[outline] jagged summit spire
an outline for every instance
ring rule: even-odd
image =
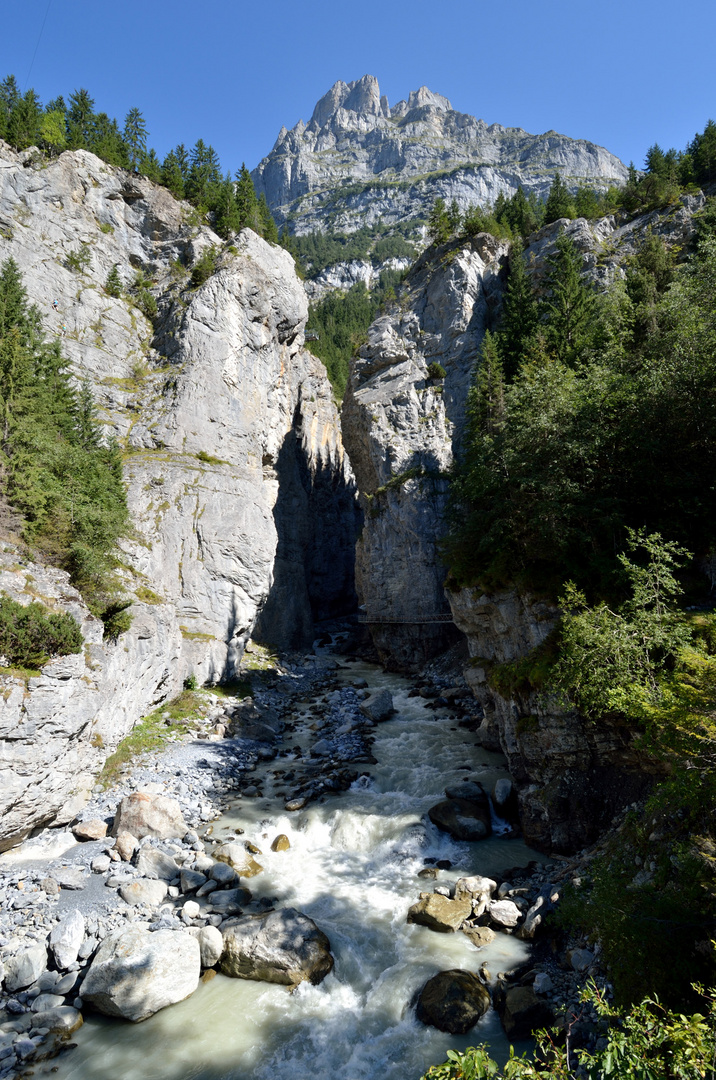
[[[383,116],[387,118],[396,111],[390,109],[386,96],[381,96],[378,80],[374,75],[366,74],[361,79],[348,83],[338,80],[324,96],[319,100],[314,109],[309,126],[322,128],[341,108],[365,116]],[[396,108],[399,116],[413,109],[428,105],[447,111],[452,109],[450,101],[444,96],[434,93],[426,86],[422,86],[416,91],[411,91],[408,102],[401,101]]]

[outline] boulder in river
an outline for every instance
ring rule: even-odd
[[[420,900],[409,909],[407,922],[425,926],[435,931],[445,933],[457,931],[472,912],[472,904],[470,900],[453,900],[437,893],[423,895]]]
[[[201,966],[199,941],[187,932],[165,930],[150,932],[139,927],[129,927],[108,936],[99,947],[81,987],[81,998],[103,1013],[137,1022],[143,1020],[164,1008],[188,997],[198,986]]]
[[[495,994],[495,1006],[500,1016],[505,1032],[509,1039],[516,1040],[530,1038],[535,1031],[548,1026],[554,1022],[554,1014],[545,1000],[538,997],[532,986],[516,986],[509,989],[503,994]]]
[[[145,904],[149,906],[155,906],[161,903],[167,895],[167,886],[165,882],[154,879],[140,878],[122,884],[119,889],[120,896],[126,903],[134,905]]]
[[[382,722],[388,719],[395,712],[392,695],[387,689],[381,689],[372,694],[361,703],[360,707],[364,714],[372,721],[376,723]]]
[[[429,809],[428,814],[431,821],[440,829],[447,832],[456,839],[462,841],[476,841],[485,838],[491,834],[491,825],[488,801],[486,795],[481,802],[459,798],[451,798],[437,804]]]
[[[488,906],[488,914],[491,922],[500,928],[506,928],[511,929],[517,926],[521,919],[521,912],[519,908],[513,901],[506,899],[492,901]]]
[[[214,858],[218,861],[224,862],[234,869],[240,877],[252,877],[262,872],[263,868],[252,856],[243,845],[235,842],[230,842],[218,846],[212,853]]]
[[[490,995],[483,982],[475,973],[458,969],[446,970],[430,978],[421,991],[417,1001],[416,1015],[421,1022],[452,1034],[465,1034],[486,1013],[490,1006]]]
[[[139,790],[122,799],[117,809],[110,835],[117,837],[122,830],[128,832],[138,839],[148,836],[163,839],[184,836],[189,829],[183,818],[180,806],[176,800],[163,795],[150,793]]]
[[[271,850],[275,852],[279,852],[287,850],[290,848],[290,842],[288,837],[284,834],[278,834],[271,844]]]
[[[497,936],[494,930],[485,926],[474,926],[462,925],[462,931],[476,948],[481,948],[492,943]]]
[[[250,916],[223,931],[224,949],[220,963],[220,971],[227,976],[296,986],[304,980],[316,985],[321,982],[333,967],[334,962],[328,938],[309,917],[292,908],[286,908],[260,916]]]

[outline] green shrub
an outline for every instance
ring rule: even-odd
[[[100,231],[105,234],[114,234],[114,227],[109,223],[105,222],[100,224]]]
[[[49,612],[42,604],[34,601],[27,605],[23,605],[3,595],[0,599],[0,654],[4,655],[12,666],[39,668],[53,655],[64,655],[80,653],[84,640],[79,625],[70,614]]]
[[[217,259],[217,253],[215,247],[210,247],[205,250],[199,258],[192,269],[190,280],[191,287],[197,289],[215,272]]]
[[[604,1045],[593,1053],[580,1049],[570,1051],[568,1044],[561,1046],[550,1032],[538,1033],[536,1061],[515,1057],[512,1046],[508,1060],[502,1068],[489,1054],[489,1047],[484,1045],[461,1052],[448,1051],[446,1063],[429,1068],[423,1080],[571,1080],[578,1076],[590,1080],[698,1080],[714,1076],[716,997],[713,992],[699,994],[702,1011],[689,1016],[668,1010],[655,998],[646,998],[624,1015],[608,1005],[601,992],[592,984],[582,996],[595,1008],[605,1036],[600,1040]]]
[[[71,251],[66,255],[65,264],[67,268],[79,273],[84,273],[89,269],[91,261],[91,254],[89,244],[82,242],[77,251]]]
[[[136,303],[139,308],[146,317],[151,321],[156,317],[158,310],[156,301],[152,294],[147,289],[143,288],[139,292],[137,296]]]
[[[442,380],[445,378],[447,373],[443,366],[436,362],[431,362],[427,368],[427,374],[429,379],[438,380]]]
[[[120,600],[112,603],[107,606],[101,616],[104,626],[103,638],[116,643],[120,635],[130,629],[132,622],[132,616],[128,609],[132,606],[132,601],[124,601]]]
[[[192,691],[196,691],[198,687],[198,682],[196,677],[194,673],[190,673],[184,680],[183,685],[184,690]]]
[[[122,283],[118,268],[118,264],[114,264],[109,273],[105,285],[105,292],[112,297],[117,298],[121,296],[122,292]]]

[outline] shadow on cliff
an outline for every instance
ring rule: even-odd
[[[315,622],[344,615],[357,609],[354,574],[355,546],[361,522],[354,484],[347,479],[342,467],[330,461],[310,460],[300,435],[301,415],[297,405],[293,428],[287,433],[275,462],[267,461],[265,465],[272,466],[278,483],[278,494],[273,513],[278,539],[271,590],[257,621],[253,639],[280,649],[300,649],[312,645]]]

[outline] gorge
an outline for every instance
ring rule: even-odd
[[[413,1011],[421,986],[437,970],[479,967],[510,1037],[520,1040],[560,1012],[562,990],[575,1008],[580,975],[607,980],[586,934],[555,932],[563,980],[552,994],[535,990],[558,971],[531,942],[568,881],[578,890],[590,852],[670,771],[618,712],[596,718],[508,672],[548,648],[563,615],[555,594],[520,582],[470,583],[447,571],[451,481],[474,427],[475,371],[508,303],[517,240],[483,231],[429,241],[427,215],[435,199],[454,200],[461,212],[523,189],[544,199],[557,172],[572,191],[590,182],[598,193],[629,178],[623,163],[591,143],[486,124],[453,111],[447,99],[423,87],[391,109],[372,76],[336,85],[317,104],[310,122],[283,132],[252,177],[278,221],[296,233],[410,225],[417,256],[357,347],[342,404],[307,339],[308,297],[290,252],[246,229],[223,238],[195,208],[141,174],[116,167],[82,148],[52,156],[0,142],[0,264],[13,259],[48,339],[57,340],[77,382],[89,386],[104,437],[120,447],[131,525],[120,542],[117,593],[131,605],[131,625],[113,637],[66,574],[32,552],[11,509],[3,516],[0,592],[15,602],[73,616],[83,635],[81,651],[49,658],[36,669],[0,668],[0,927],[0,1078],[30,1063],[53,1031],[73,1035],[76,1016],[32,1027],[35,999],[48,994],[47,1009],[84,1011],[82,979],[111,936],[127,926],[199,940],[205,927],[227,934],[243,923],[295,908],[329,938],[335,969],[293,991],[215,972],[220,958],[196,966],[196,994],[134,1027],[90,1018],[58,1065],[60,1077],[142,1077],[150,1054],[155,1076],[418,1076],[448,1052],[487,1038],[504,1060],[508,1049],[494,1009],[464,1038],[418,1024]],[[664,205],[551,221],[524,239],[528,278],[543,297],[564,241],[576,252],[582,281],[598,292],[626,280],[637,256],[656,240],[675,261],[695,250],[713,191],[692,186]],[[120,856],[120,800],[136,796],[179,798],[181,823]],[[491,879],[485,895],[470,890],[457,935],[409,923],[419,889],[458,905],[462,880]],[[443,796],[463,813],[487,794],[489,840],[469,840],[438,827],[428,813]],[[63,965],[51,949],[56,915],[81,911],[83,950]],[[147,719],[163,737],[123,773],[106,771]],[[218,837],[267,863],[264,875],[216,854]],[[510,1028],[508,997],[524,990],[539,1020]],[[18,974],[19,954],[39,947],[44,957],[30,979]],[[341,289],[363,272],[337,262],[328,275]],[[200,1048],[196,1063],[181,1063],[185,1025]],[[511,927],[488,913],[503,900],[517,912]],[[77,827],[98,820],[100,835],[78,842]],[[137,909],[124,896],[130,881],[146,889]],[[225,1019],[228,1010],[247,1019],[239,1035]],[[378,716],[376,700],[389,689],[391,708]],[[236,867],[231,883],[209,864]],[[497,782],[509,793],[500,811]]]

